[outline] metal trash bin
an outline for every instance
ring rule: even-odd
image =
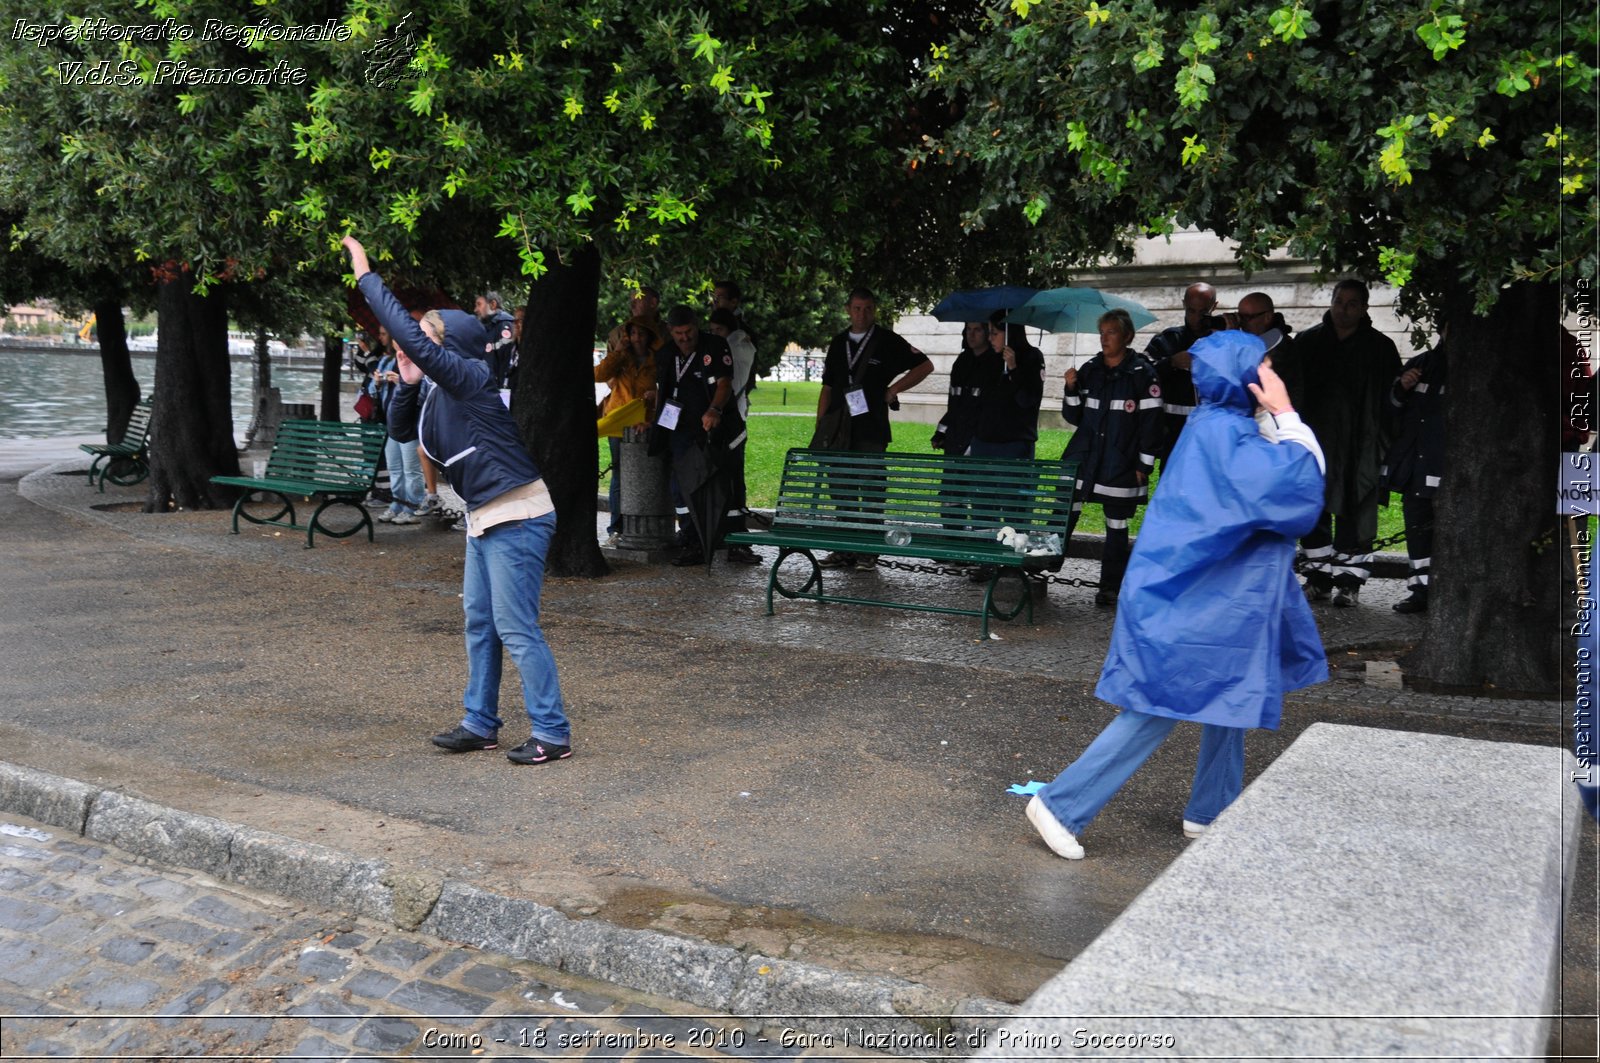
[[[612,475],[620,475],[620,502],[621,513],[619,548],[624,550],[655,552],[670,548],[675,540],[675,520],[669,485],[669,456],[665,453],[655,456],[649,454],[649,428],[641,425],[624,429],[618,452],[618,468]]]

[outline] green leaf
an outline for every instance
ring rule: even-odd
[[[1207,145],[1198,141],[1198,135],[1190,135],[1183,138],[1184,146],[1181,153],[1181,164],[1186,167],[1202,158],[1208,151]]]
[[[1022,213],[1029,223],[1036,226],[1047,208],[1047,200],[1041,197],[1035,197],[1027,202],[1022,209]]]

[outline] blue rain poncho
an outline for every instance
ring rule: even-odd
[[[1293,571],[1295,540],[1313,528],[1323,508],[1324,482],[1316,454],[1297,443],[1270,441],[1252,414],[1256,403],[1245,385],[1254,383],[1266,346],[1253,335],[1229,330],[1204,338],[1192,347],[1194,382],[1201,404],[1189,418],[1142,525],[1121,592],[1111,645],[1096,694],[1106,702],[1153,715],[1236,728],[1277,728],[1284,692],[1328,679],[1326,657],[1311,613]]]

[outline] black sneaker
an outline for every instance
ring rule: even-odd
[[[508,751],[506,755],[509,760],[515,763],[532,765],[570,758],[573,752],[571,746],[550,744],[530,738],[527,742]]]
[[[695,545],[684,548],[671,562],[672,566],[680,567],[697,566],[705,564],[705,558],[702,546]]]
[[[728,561],[733,563],[749,565],[762,564],[762,558],[753,551],[747,544],[735,544],[728,549],[727,554]]]
[[[854,567],[856,563],[856,557],[853,553],[836,551],[824,556],[817,560],[818,567],[827,569],[848,568]]]
[[[449,752],[456,753],[497,749],[498,745],[496,738],[484,738],[460,725],[453,730],[435,735],[432,739],[434,745]]]
[[[1413,591],[1409,597],[1397,603],[1392,606],[1393,611],[1403,614],[1411,614],[1424,612],[1428,611],[1428,597],[1426,592]]]

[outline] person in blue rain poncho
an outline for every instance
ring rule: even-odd
[[[1291,408],[1283,382],[1263,359],[1268,344],[1248,333],[1227,330],[1194,343],[1192,373],[1200,405],[1188,420],[1143,523],[1121,593],[1121,602],[1097,696],[1123,709],[1080,757],[1028,802],[1027,817],[1050,848],[1063,858],[1080,859],[1084,851],[1076,837],[1181,720],[1203,724],[1200,754],[1182,828],[1196,837],[1242,792],[1245,729],[1278,727],[1283,693],[1327,679],[1326,659],[1311,613],[1293,572],[1295,541],[1316,523],[1323,505],[1323,458],[1315,437]]]

